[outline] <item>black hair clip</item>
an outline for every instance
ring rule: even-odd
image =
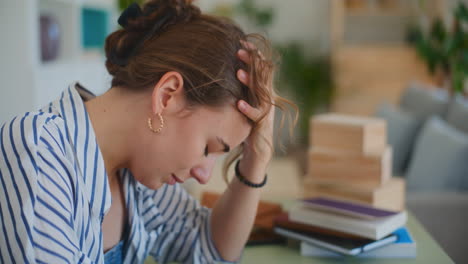
[[[111,52],[109,59],[114,63],[118,65],[123,67],[127,64],[129,59],[140,49],[144,42],[156,34],[157,30],[161,28],[175,15],[175,11],[172,9],[170,9],[165,12],[161,18],[157,20],[150,30],[140,39],[132,49],[128,51],[126,56],[122,57],[117,56],[115,51]],[[143,13],[139,5],[134,2],[125,9],[120,16],[118,22],[124,29],[128,24],[129,19],[135,19],[141,16],[146,16],[147,14]],[[148,9],[144,11],[147,13],[153,11]]]
[[[118,20],[118,23],[124,28],[126,28],[128,24],[129,19],[135,19],[143,15],[143,13],[140,7],[137,3],[134,2],[125,9],[120,16]]]

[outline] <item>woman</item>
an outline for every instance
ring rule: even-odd
[[[105,43],[107,69],[112,76],[111,89],[97,98],[78,83],[73,83],[60,98],[38,112],[29,112],[3,125],[0,131],[0,194],[1,230],[5,235],[0,237],[0,263],[142,263],[150,254],[161,264],[169,261],[203,263],[238,261],[253,224],[261,188],[266,181],[265,171],[272,156],[272,141],[274,105],[281,106],[287,101],[275,96],[272,87],[273,64],[268,52],[259,53],[253,44],[245,42],[249,37],[230,21],[202,14],[187,0],[152,0],[142,8],[133,3],[118,19],[123,28],[109,35]],[[202,184],[208,181],[217,157],[226,152],[232,152],[226,167],[236,158],[243,155],[236,165],[236,176],[211,212],[187,194],[179,184],[192,177]]]

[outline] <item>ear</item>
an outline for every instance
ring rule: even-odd
[[[155,114],[169,111],[170,112],[177,111],[185,106],[185,98],[183,92],[183,79],[180,73],[173,71],[164,74],[155,86],[154,86],[152,94],[152,114]]]

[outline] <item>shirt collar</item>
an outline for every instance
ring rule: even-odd
[[[73,82],[62,94],[60,98],[53,103],[53,107],[59,112],[65,123],[66,129],[65,133],[68,141],[71,145],[77,162],[75,170],[83,180],[84,189],[90,205],[92,212],[103,217],[111,205],[111,195],[110,188],[102,154],[99,148],[89,115],[86,109],[84,102],[96,96],[77,82]]]

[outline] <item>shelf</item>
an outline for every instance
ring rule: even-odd
[[[77,27],[79,20],[78,6],[74,1],[60,0],[39,0],[39,9],[37,12],[38,30],[40,30],[40,26],[39,19],[41,15],[47,15],[53,18],[57,22],[60,36],[60,41],[58,55],[58,59],[70,59],[77,56],[80,48],[79,35],[77,31]],[[39,64],[42,63],[40,53],[39,53],[38,60]],[[38,39],[39,52],[40,52],[40,39]],[[40,31],[38,35],[40,38]]]
[[[0,16],[0,20],[4,26],[2,57],[4,64],[8,66],[1,75],[3,83],[5,87],[4,96],[0,98],[0,122],[16,114],[27,111],[35,110],[54,100],[74,81],[78,81],[95,93],[100,94],[109,88],[111,77],[106,71],[103,47],[91,49],[85,49],[82,45],[82,26],[81,13],[83,8],[95,8],[109,12],[109,25],[113,26],[118,23],[115,16],[117,12],[117,1],[113,0],[37,0],[33,1],[2,1],[2,11],[6,10],[6,16]],[[42,61],[41,56],[41,27],[40,18],[43,14],[53,16],[51,26],[46,33],[52,41],[57,35],[57,24],[60,34],[60,46],[54,46],[58,54],[54,60]]]
[[[81,23],[80,27],[81,33],[81,45],[83,49],[98,49],[103,50],[105,39],[110,32],[110,20],[111,14],[107,9],[92,7],[82,7],[80,11],[80,19]]]
[[[345,14],[349,16],[409,16],[414,15],[416,9],[418,5],[417,0],[347,0],[346,3],[351,5],[347,6],[345,4]]]
[[[48,4],[49,6],[64,5],[77,6],[78,4],[76,0],[39,0],[39,4],[41,5],[44,4]]]
[[[361,11],[356,10],[354,11],[348,11],[346,12],[346,16],[355,17],[359,16],[361,17],[382,16],[388,16],[405,17],[414,16],[414,13],[410,10],[381,10]]]
[[[33,95],[35,107],[40,107],[57,98],[63,90],[67,88],[72,82],[78,81],[91,91],[97,94],[102,93],[109,88],[111,77],[107,72],[105,65],[105,60],[103,44],[103,40],[111,31],[111,21],[114,17],[115,9],[115,0],[39,0],[38,8],[36,11],[38,21],[41,14],[48,14],[54,17],[59,25],[61,36],[60,41],[59,54],[56,59],[49,61],[41,61],[39,53],[38,62],[34,68],[34,84]],[[92,16],[96,13],[102,16],[97,19]],[[89,42],[90,38],[95,42]],[[38,40],[38,46],[40,46],[40,40]],[[97,32],[96,28],[101,28]],[[85,16],[84,12],[88,12]]]
[[[96,94],[100,94],[106,91],[110,86],[111,77],[107,72],[105,65],[105,59],[103,56],[89,55],[73,60],[61,60],[42,64],[36,71],[35,81],[36,85],[35,93],[35,103],[36,107],[40,107],[57,98],[62,91],[66,89],[68,85],[75,81],[78,81],[88,89]]]
[[[72,5],[77,7],[82,6],[96,7],[103,8],[114,8],[116,4],[117,0],[39,0],[40,3],[47,2],[50,4],[57,5],[61,5],[59,4],[66,5]]]
[[[115,6],[117,2],[116,0],[74,0],[76,1],[83,7],[107,9],[115,9]]]
[[[101,61],[104,65],[105,60],[105,56],[98,52],[95,52],[91,51],[89,52],[85,52],[80,56],[70,59],[60,59],[52,61],[45,62],[40,64],[38,68],[40,69],[55,68],[60,68],[69,65],[71,65],[89,63],[101,63]]]

